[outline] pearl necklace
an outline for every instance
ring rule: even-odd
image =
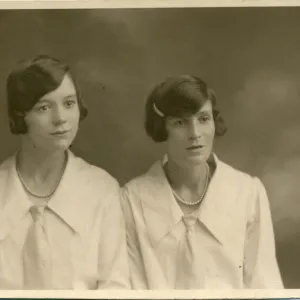
[[[29,187],[26,184],[20,172],[18,164],[18,156],[17,154],[16,165],[16,170],[19,178],[25,190],[32,196],[39,198],[48,198],[52,196],[54,194],[58,187],[64,172],[65,171],[68,159],[68,157],[66,153],[63,167],[59,177],[54,188],[50,193],[43,195],[39,195],[31,191]]]
[[[188,206],[195,206],[201,203],[206,193],[208,188],[209,178],[209,167],[207,163],[206,165],[206,176],[205,185],[202,193],[198,200],[194,202],[188,202],[183,199],[183,198],[178,195],[172,187],[170,184],[173,193],[176,199],[181,203]]]

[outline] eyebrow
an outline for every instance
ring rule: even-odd
[[[70,95],[66,95],[63,99],[63,100],[71,98],[77,98],[77,94],[68,94]],[[41,99],[36,103],[45,102],[52,102],[52,101],[51,99],[46,97],[47,98],[43,98]]]
[[[70,94],[66,96],[65,95],[64,99],[69,98],[77,98],[77,94]]]
[[[206,115],[212,115],[212,112],[210,110],[206,109],[204,110],[202,110],[198,112],[195,114],[193,115],[197,117],[199,116]]]

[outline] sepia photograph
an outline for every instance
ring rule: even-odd
[[[0,9],[0,279],[0,290],[121,290],[128,291],[249,290],[271,290],[300,289],[300,192],[299,188],[300,158],[300,7],[186,7],[50,9]]]

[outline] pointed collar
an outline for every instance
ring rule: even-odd
[[[1,208],[0,213],[0,240],[5,238],[10,231],[14,229],[23,217],[29,210],[32,205],[27,196],[17,174],[16,167],[16,154],[15,156],[10,157],[3,162],[0,167],[1,192],[0,197]]]
[[[84,174],[86,170],[90,165],[86,163],[81,159],[77,157],[70,151],[68,151],[68,162],[60,183],[56,191],[48,203],[48,207],[75,231],[82,235],[86,230],[86,219],[90,216],[92,209],[84,202],[87,196],[84,182],[85,178]],[[0,202],[2,206],[0,213],[0,240],[5,238],[18,224],[23,217],[28,213],[31,206],[33,205],[26,194],[17,174],[16,167],[16,156],[14,155],[6,160],[0,167],[0,179],[3,184],[2,190],[0,196]]]
[[[142,191],[142,204],[145,221],[152,241],[154,246],[180,222],[183,216],[183,213],[176,201],[163,169],[163,162],[168,158],[165,156],[162,161],[157,161],[148,171],[143,177],[145,190]],[[230,189],[227,188],[230,186],[230,178],[231,172],[229,171],[230,167],[220,161],[215,154],[213,160],[216,166],[214,174],[211,179],[207,192],[197,212],[197,218],[222,245],[225,237],[227,225],[231,223],[227,212],[229,208],[226,200],[230,195]]]
[[[48,207],[53,211],[66,223],[79,234],[83,234],[87,229],[87,221],[93,212],[93,210],[87,203],[86,198],[91,196],[87,194],[88,189],[86,184],[89,179],[86,175],[88,170],[91,166],[80,158],[75,156],[71,151],[68,151],[68,162],[60,183],[55,193],[48,203]]]

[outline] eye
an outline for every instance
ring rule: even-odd
[[[45,112],[49,110],[50,109],[50,105],[47,104],[37,107],[37,110],[40,112]]]
[[[174,124],[174,125],[179,126],[183,126],[185,124],[185,120],[183,119],[179,119],[175,121]]]
[[[201,123],[206,123],[210,121],[211,119],[211,117],[209,116],[201,116],[200,115],[199,120]]]
[[[76,101],[74,100],[66,100],[64,104],[65,106],[65,107],[69,108],[73,107],[76,103]]]

